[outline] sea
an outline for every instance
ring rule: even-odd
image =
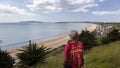
[[[28,45],[28,41],[31,40],[33,41],[31,42],[38,42],[48,40],[55,38],[62,37],[60,36],[68,35],[68,34],[71,30],[75,30],[80,31],[90,26],[90,24],[86,23],[0,23],[0,48],[4,50],[6,50],[16,48],[23,46]]]

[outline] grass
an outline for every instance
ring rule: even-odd
[[[113,42],[105,45],[100,45],[91,49],[92,50],[86,50],[85,53],[85,68],[120,68],[120,62],[119,64],[120,60],[120,41],[115,41],[117,42]],[[64,47],[66,46],[61,46],[63,47],[60,47],[54,50],[49,54],[47,55],[48,57],[47,61],[45,62],[47,63],[41,64],[37,64],[37,67],[35,68],[63,68],[64,57],[63,55]]]
[[[36,68],[57,68],[55,67],[59,68],[63,68],[63,64],[64,60],[63,52],[65,47],[65,45],[62,46],[51,51],[47,56],[48,57],[46,63],[42,64],[38,64]]]
[[[119,30],[120,30],[120,26],[118,27],[115,28]]]
[[[85,68],[120,68],[120,62],[119,64],[120,60],[120,41],[116,41],[118,42],[114,42],[106,45],[101,45],[97,47],[92,48],[89,53],[85,56]]]

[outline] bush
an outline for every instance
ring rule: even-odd
[[[120,39],[120,35],[119,30],[115,29],[109,33],[108,36],[109,37],[111,41],[115,41]]]
[[[114,29],[114,30],[110,32],[107,36],[102,38],[101,42],[103,43],[101,44],[107,44],[112,41],[115,41],[120,40],[120,34],[118,30],[116,29]]]
[[[101,41],[103,45],[104,44],[108,44],[110,41],[109,37],[103,37]]]
[[[3,68],[13,68],[14,60],[6,51],[2,51],[0,48],[0,67]]]
[[[82,42],[84,45],[85,49],[88,49],[96,45],[96,39],[94,35],[95,34],[93,34],[88,31],[82,31],[80,35],[79,36],[78,40]]]
[[[43,63],[45,61],[46,57],[46,55],[49,51],[48,52],[49,49],[43,46],[39,47],[37,47],[36,43],[31,44],[31,43],[28,44],[30,45],[23,50],[19,50],[23,52],[22,53],[18,53],[17,55],[20,60],[20,64],[25,67],[31,67],[35,65],[39,62],[39,63]]]

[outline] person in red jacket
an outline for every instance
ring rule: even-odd
[[[78,32],[76,30],[72,30],[69,35],[71,40],[67,43],[65,49],[64,54],[65,60],[64,64],[64,68],[83,68],[84,66],[84,61],[83,57],[84,49],[83,44],[79,41],[77,41],[78,37]]]

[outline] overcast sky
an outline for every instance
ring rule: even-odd
[[[0,22],[7,22],[24,21],[33,21],[31,20],[38,21],[52,22],[59,21],[116,21],[114,22],[120,21],[120,0],[0,0]]]

